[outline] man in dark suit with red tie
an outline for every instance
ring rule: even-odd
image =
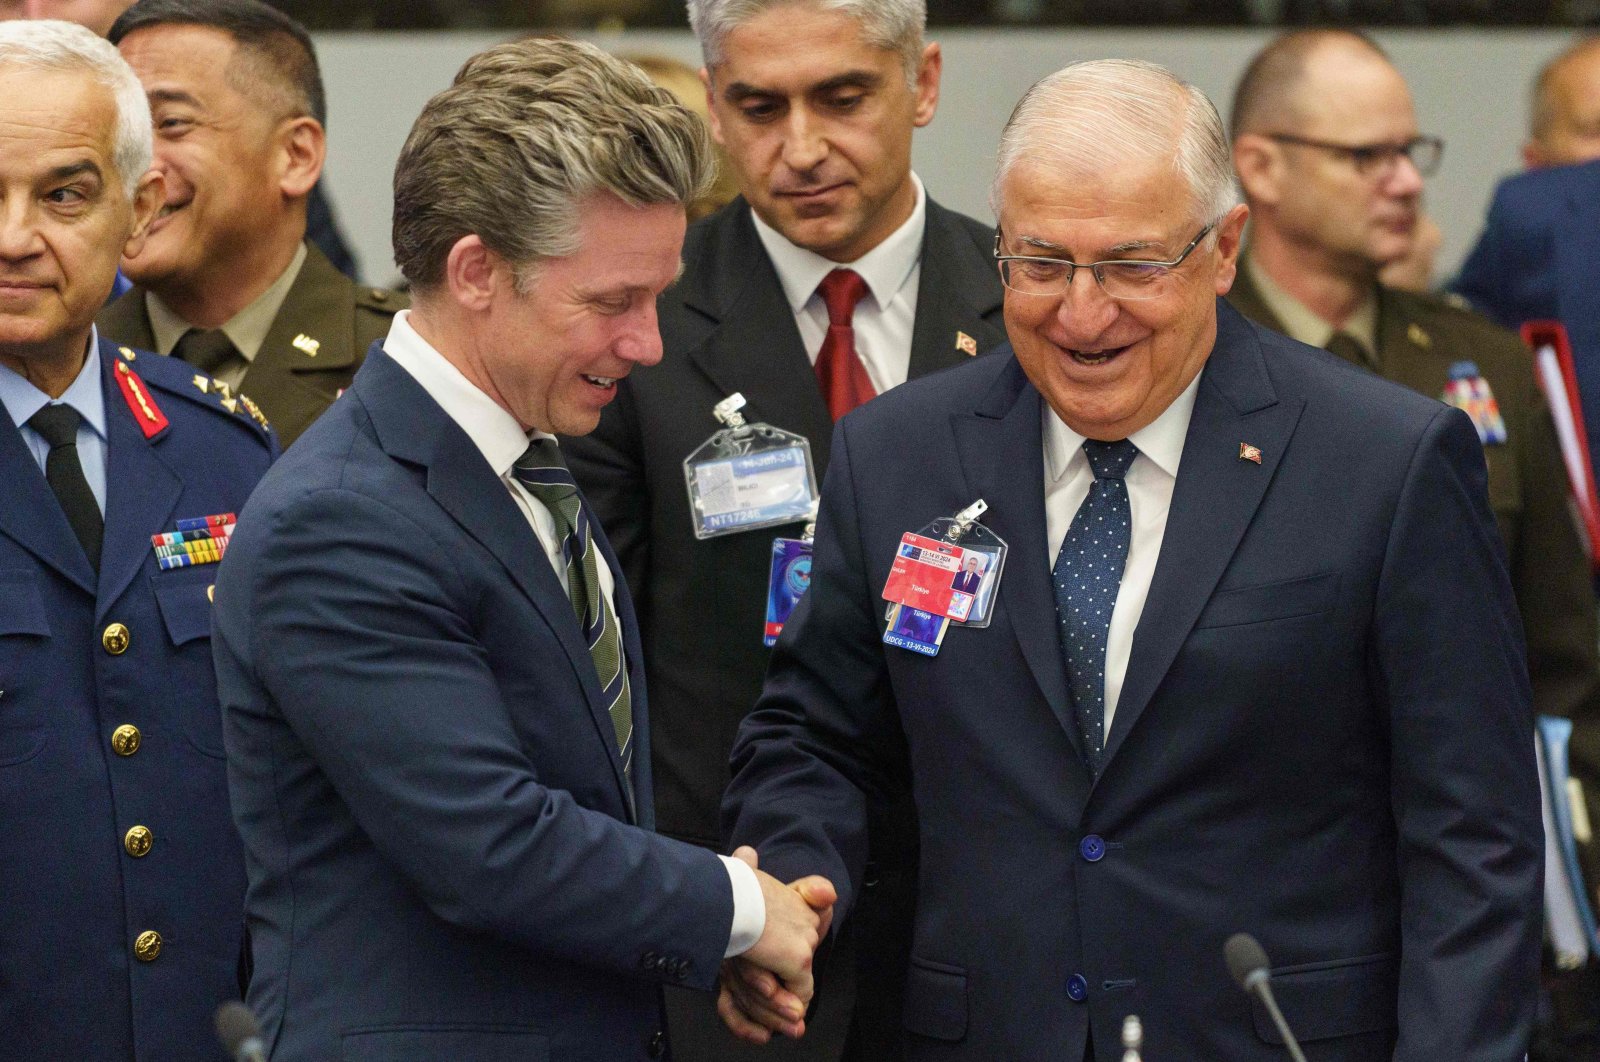
[[[732,161],[743,197],[691,228],[684,244],[685,276],[657,303],[665,351],[663,364],[625,379],[594,434],[562,442],[575,474],[603,520],[636,599],[652,695],[658,827],[670,835],[721,848],[717,814],[735,730],[758,696],[769,653],[762,642],[772,538],[800,536],[805,523],[702,540],[694,536],[681,463],[719,427],[711,408],[734,391],[745,395],[745,417],[807,437],[819,477],[826,468],[833,419],[884,390],[989,351],[1002,342],[1001,291],[990,257],[993,230],[937,205],[909,166],[912,133],[935,117],[941,69],[939,45],[925,42],[922,3],[858,2],[848,14],[813,1],[732,5],[724,0],[694,0],[688,10],[704,52],[713,131]],[[818,992],[824,1001],[793,1057],[838,1062],[855,1002],[852,950],[859,950],[872,985],[851,1055],[879,1062],[898,1056],[898,960],[907,945],[903,913],[913,902],[915,835],[908,804],[875,815],[872,893],[854,932],[821,961]],[[669,999],[679,1053],[705,1060],[746,1057],[699,1000]]]

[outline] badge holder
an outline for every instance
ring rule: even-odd
[[[950,625],[978,628],[987,627],[991,621],[1007,551],[1006,543],[977,520],[988,508],[981,498],[953,517],[942,517],[919,532],[903,534],[882,595],[889,603],[883,642],[930,656],[937,654]]]
[[[813,511],[819,492],[807,438],[763,423],[747,424],[740,412],[746,401],[737,392],[717,404],[712,411],[719,422],[726,424],[683,461],[694,536],[700,540],[805,520]]]
[[[797,539],[780,537],[773,539],[763,643],[768,648],[773,646],[793,610],[810,585],[817,505],[813,503],[802,537]]]

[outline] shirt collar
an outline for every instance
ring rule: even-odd
[[[534,438],[555,438],[542,432],[525,432],[514,417],[468,379],[409,325],[410,310],[402,310],[395,316],[384,344],[384,351],[417,381],[452,420],[465,432],[496,474],[503,479]]]
[[[303,241],[287,269],[259,296],[222,325],[222,329],[246,362],[254,362],[307,257],[307,247]],[[194,327],[148,290],[144,297],[157,352],[170,355],[182,335]]]
[[[1245,255],[1244,265],[1268,309],[1282,325],[1284,332],[1292,338],[1312,346],[1325,347],[1337,332],[1344,332],[1361,344],[1370,355],[1377,349],[1377,308],[1376,289],[1372,290],[1341,327],[1337,329],[1279,286],[1250,256]]]
[[[777,272],[787,300],[794,312],[799,313],[815,293],[823,278],[835,268],[849,268],[861,275],[880,310],[887,306],[907,281],[920,259],[926,223],[926,194],[921,181],[914,172],[910,174],[916,193],[914,209],[906,221],[885,239],[855,262],[838,263],[792,243],[751,210],[756,231]]]
[[[97,329],[91,327],[86,356],[80,371],[59,399],[54,400],[8,367],[0,366],[0,401],[15,424],[21,428],[40,409],[54,401],[69,405],[103,441],[107,435],[104,393],[101,385]]]
[[[1155,421],[1129,436],[1141,455],[1147,458],[1170,477],[1176,478],[1200,380],[1204,373],[1203,369]],[[1082,448],[1085,438],[1066,425],[1046,401],[1043,406],[1046,483],[1056,483],[1068,474],[1074,461],[1088,462]]]

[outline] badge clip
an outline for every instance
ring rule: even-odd
[[[807,438],[760,422],[749,423],[741,412],[747,401],[735,392],[713,406],[713,416],[724,425],[683,461],[693,532],[698,540],[814,519],[819,489]]]

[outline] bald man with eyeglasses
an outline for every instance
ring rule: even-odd
[[[1229,302],[1257,322],[1313,345],[1323,346],[1379,375],[1467,410],[1484,445],[1490,501],[1503,539],[1526,636],[1535,710],[1575,720],[1574,764],[1591,796],[1599,792],[1600,682],[1595,608],[1586,556],[1569,508],[1567,481],[1546,403],[1534,380],[1530,355],[1516,335],[1438,296],[1401,291],[1379,283],[1378,271],[1405,253],[1418,218],[1424,179],[1438,170],[1443,144],[1420,133],[1407,83],[1375,43],[1347,31],[1303,31],[1280,36],[1251,62],[1236,91],[1232,119],[1234,162],[1252,217],[1252,233]]]

